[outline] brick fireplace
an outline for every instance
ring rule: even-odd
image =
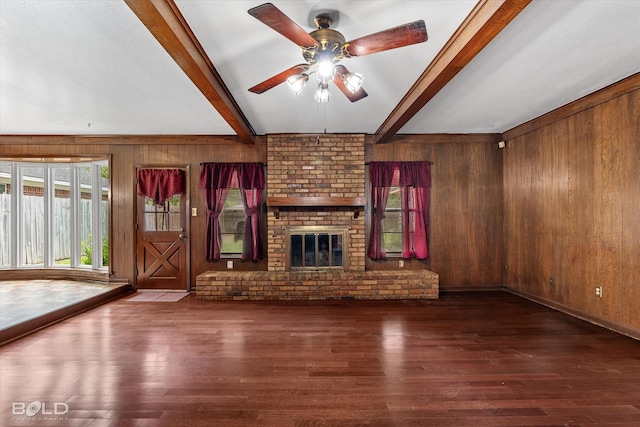
[[[269,212],[267,220],[268,271],[286,271],[285,250],[290,229],[297,227],[342,227],[348,230],[348,245],[345,249],[348,255],[350,271],[365,271],[365,215],[356,215],[350,206],[295,206],[293,201],[299,200],[301,204],[305,203],[304,199],[333,201],[337,204],[342,200],[365,197],[365,146],[364,135],[294,135],[269,136],[267,143],[267,183],[268,201],[282,197],[293,205],[286,208],[274,206],[280,210],[279,216]]]
[[[425,270],[365,271],[366,236],[365,231],[365,135],[267,135],[267,271],[251,272],[218,271],[201,274],[197,278],[197,298],[202,299],[316,299],[349,298],[377,299],[384,298],[438,298],[438,274]],[[309,230],[344,230],[345,236],[341,249],[348,262],[341,268],[291,269],[291,232],[302,228]]]

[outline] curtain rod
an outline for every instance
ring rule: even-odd
[[[235,164],[246,163],[244,162],[220,162],[223,163],[237,163]],[[206,163],[216,163],[214,162],[201,162],[200,164],[201,166]],[[429,164],[432,165],[435,163],[432,161],[428,161]],[[267,163],[262,163],[262,165],[266,167],[267,165]],[[370,162],[366,162],[363,164],[368,165],[370,164]],[[251,162],[245,162],[248,163],[253,163]]]
[[[207,163],[228,163],[235,164],[252,163],[259,163],[261,162],[202,162],[198,164],[201,166]],[[263,166],[267,166],[267,163],[261,163]]]
[[[429,164],[432,165],[435,163],[432,161],[428,161]],[[370,164],[370,162],[366,162],[363,164],[368,165]]]

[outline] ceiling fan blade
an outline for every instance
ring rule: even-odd
[[[255,93],[260,94],[284,82],[289,77],[294,75],[303,73],[309,69],[309,64],[298,64],[248,89],[251,92]]]
[[[342,79],[342,75],[349,72],[347,68],[342,65],[336,65],[336,74],[334,78],[334,83],[341,91],[351,102],[355,102],[368,96],[367,92],[361,87],[359,90],[353,93],[346,87]]]
[[[367,55],[393,49],[423,42],[428,38],[424,20],[418,20],[410,23],[359,38],[345,43],[347,55],[355,57]]]
[[[315,46],[316,42],[311,36],[271,3],[265,3],[265,4],[249,9],[248,13],[265,24],[292,41],[301,47],[311,47]]]

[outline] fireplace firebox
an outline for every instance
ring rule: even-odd
[[[303,227],[292,227],[287,231],[286,248],[287,270],[292,271],[303,270],[312,271],[335,270],[346,270],[348,266],[348,227],[310,226]]]

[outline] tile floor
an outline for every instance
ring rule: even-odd
[[[88,282],[65,280],[19,280],[17,281],[0,281],[0,331],[19,324],[108,292],[123,285],[100,284]]]

